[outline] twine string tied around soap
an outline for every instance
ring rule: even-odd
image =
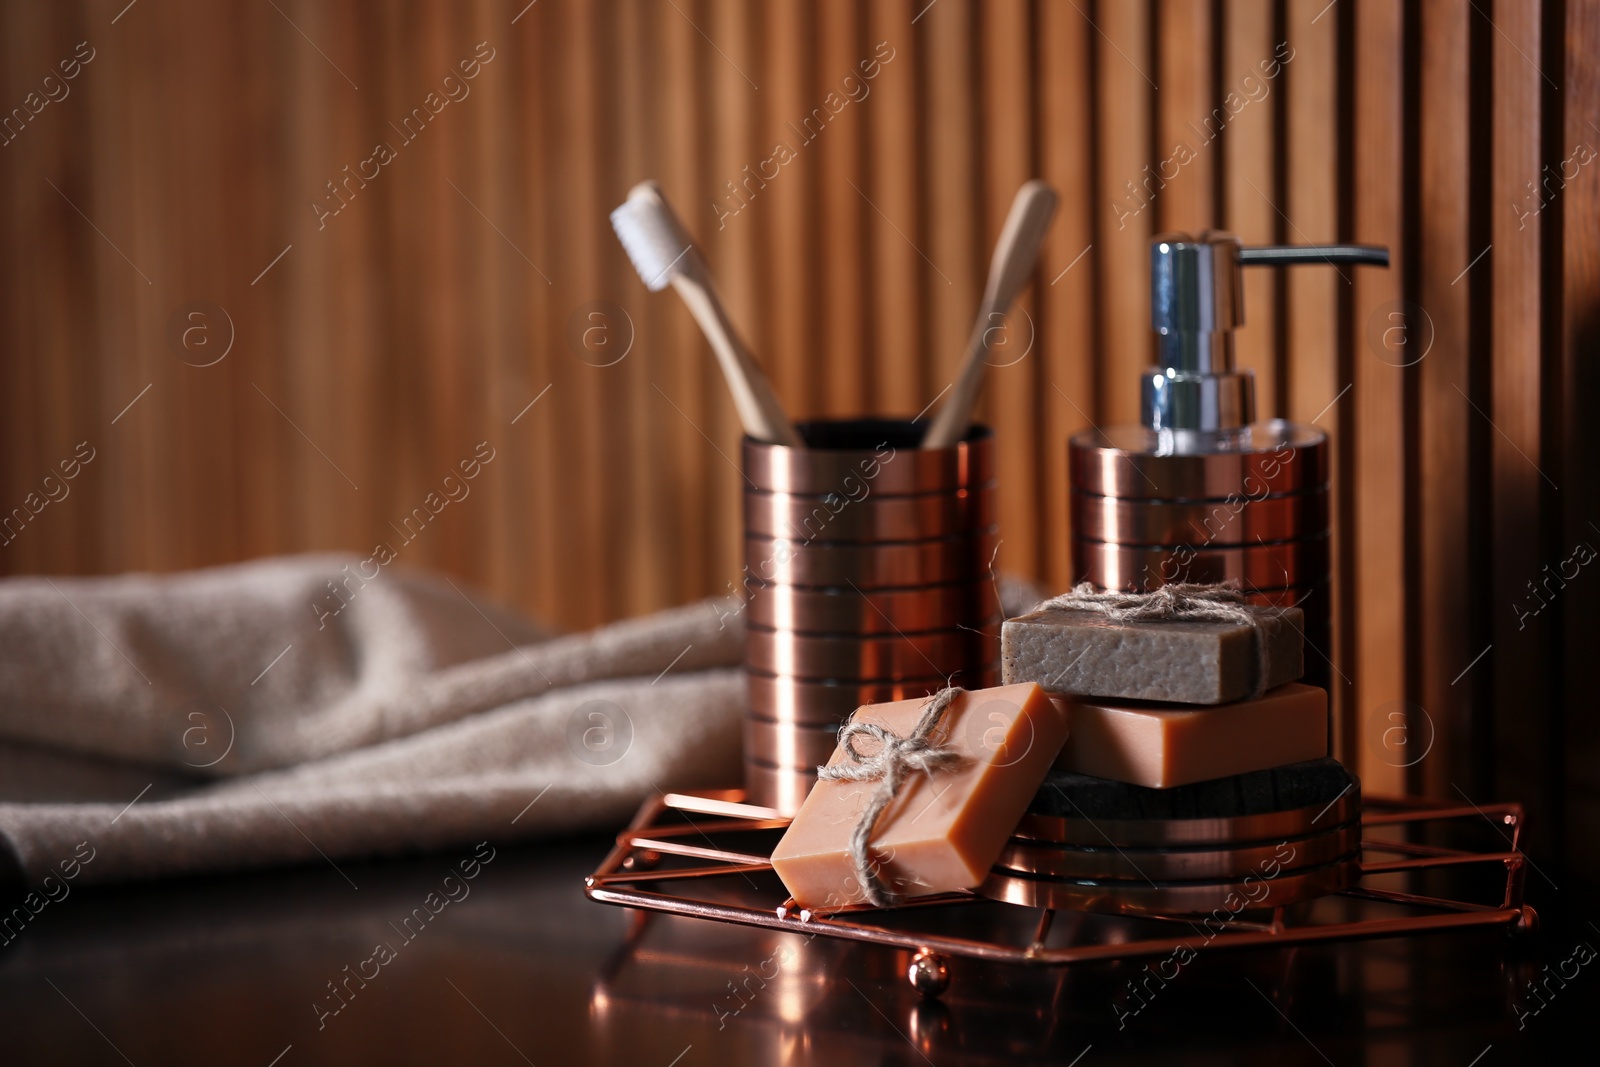
[[[855,875],[869,903],[880,908],[898,903],[899,897],[889,889],[871,855],[870,840],[879,817],[899,793],[905,779],[917,771],[929,775],[956,765],[964,758],[956,748],[928,740],[952,701],[963,691],[958,687],[946,687],[930,698],[910,735],[903,737],[875,722],[851,721],[840,728],[838,740],[849,760],[817,768],[820,780],[879,782],[851,834],[850,851]],[[872,738],[878,742],[878,751],[866,756],[855,745],[860,738]]]
[[[1158,621],[1162,620],[1227,622],[1250,626],[1254,633],[1257,658],[1257,665],[1251,699],[1259,698],[1265,691],[1270,665],[1268,638],[1263,619],[1268,613],[1251,609],[1245,595],[1236,584],[1182,583],[1167,584],[1148,592],[1098,590],[1091,582],[1082,582],[1069,592],[1040,603],[1034,610],[1072,609],[1096,612],[1113,622]]]

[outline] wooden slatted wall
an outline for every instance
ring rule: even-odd
[[[1041,174],[1065,195],[1034,286],[1011,325],[1016,360],[992,373],[983,415],[1001,429],[1003,566],[1059,590],[1069,582],[1064,446],[1070,432],[1136,417],[1136,373],[1148,362],[1147,239],[1161,230],[1227,226],[1249,242],[1355,240],[1391,246],[1393,271],[1309,269],[1248,278],[1240,360],[1258,374],[1263,413],[1316,422],[1335,440],[1335,638],[1340,747],[1376,792],[1412,789],[1454,799],[1522,795],[1552,842],[1600,821],[1600,739],[1576,672],[1593,650],[1600,577],[1570,560],[1600,542],[1590,421],[1596,390],[1600,111],[1600,6],[1592,0],[889,0],[608,0],[497,0],[452,4],[80,0],[0,9],[0,105],[13,110],[0,147],[0,506],[20,506],[82,441],[95,452],[76,480],[0,545],[4,574],[171,570],[297,550],[371,551],[483,440],[496,456],[461,499],[399,552],[402,564],[440,568],[555,622],[576,628],[725,590],[738,568],[737,424],[704,345],[674,299],[645,293],[610,233],[605,214],[638,178],[656,176],[699,234],[740,322],[794,414],[915,413],[941,393],[960,354],[997,229],[1019,181]],[[374,178],[351,180],[381,141],[395,150]],[[447,86],[444,78],[476,53],[476,77]]]

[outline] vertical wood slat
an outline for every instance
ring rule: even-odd
[[[811,14],[799,0],[786,0],[766,6],[762,102],[766,109],[751,162],[767,180],[757,207],[761,221],[769,223],[762,241],[771,282],[760,312],[769,325],[763,358],[773,377],[774,386],[792,419],[801,417],[817,408],[815,394],[821,383],[817,365],[827,357],[818,351],[814,332],[816,300],[811,280],[816,277],[811,188],[815,167],[806,164],[780,166],[776,146],[781,142],[799,156],[816,150],[806,137],[843,136],[836,126],[844,120],[852,104],[840,85],[841,72],[816,81],[808,77],[816,65],[807,41]],[[813,114],[818,107],[817,132],[798,137],[785,124]]]
[[[289,413],[346,474],[341,475],[291,429],[297,445],[342,494],[341,506],[316,517],[332,544],[375,540],[385,524],[384,498],[402,486],[418,505],[425,492],[419,480],[402,483],[384,459],[390,443],[368,429],[379,423],[385,378],[395,369],[388,345],[369,345],[366,339],[401,325],[376,301],[367,266],[395,233],[392,224],[405,203],[425,202],[434,207],[411,231],[414,254],[433,255],[443,271],[474,282],[463,260],[467,236],[443,195],[454,196],[442,177],[469,139],[463,115],[441,115],[414,144],[399,150],[411,154],[390,187],[361,186],[357,166],[375,125],[363,105],[337,108],[317,154],[322,184],[330,180],[351,200],[325,234],[333,277],[355,280],[350,284],[332,284],[318,344],[301,355],[305,366],[320,364],[321,371],[302,378],[304,388],[290,397],[303,414]],[[475,362],[452,377],[435,356],[453,350],[465,328],[465,289],[453,288],[428,301],[418,300],[400,314],[410,337],[398,346],[404,377],[424,382],[429,399],[406,411],[415,430],[406,446],[416,467],[447,446],[444,442],[476,418],[474,381],[481,372]],[[365,43],[361,9],[349,8],[308,15],[323,24],[322,37],[350,79],[380,88],[390,100],[416,97],[406,105],[391,104],[391,113],[422,104],[427,91],[439,86],[438,70],[448,62],[445,42],[430,30],[446,21],[433,12],[422,13],[422,32],[408,39],[403,24],[387,29],[408,60],[402,73],[383,86]],[[411,564],[432,566],[465,553],[470,526],[457,515],[435,524],[407,550]],[[352,102],[362,94],[324,63],[339,98]],[[352,467],[374,473],[367,484],[353,490],[344,475],[360,486]],[[391,283],[400,279],[387,271],[381,276]],[[329,361],[329,352],[349,353]]]
[[[748,162],[758,114],[760,85],[765,74],[755,68],[756,8],[739,0],[715,0],[707,29],[710,39],[698,42],[699,61],[709,67],[707,90],[711,116],[710,151],[712,173],[719,189],[730,189],[737,200],[749,198],[756,186],[744,184],[743,169]],[[710,395],[706,419],[701,428],[719,459],[708,482],[708,501],[714,521],[710,531],[712,573],[724,582],[738,574],[743,554],[738,523],[740,477],[737,469],[741,429],[720,374],[707,374],[703,385]],[[759,302],[761,252],[755,225],[728,226],[725,230],[706,234],[712,261],[731,318],[756,353],[764,352],[763,319]],[[756,199],[743,208],[739,221],[760,222],[762,204]]]
[[[1473,579],[1467,554],[1469,480],[1466,460],[1468,435],[1488,429],[1471,407],[1468,356],[1469,286],[1464,276],[1481,250],[1468,245],[1468,18],[1467,0],[1424,0],[1420,29],[1425,45],[1420,74],[1421,110],[1428,118],[1417,132],[1420,167],[1420,227],[1427,254],[1420,263],[1418,301],[1432,320],[1435,332],[1434,347],[1416,368],[1419,388],[1418,529],[1420,660],[1415,666],[1416,699],[1451,746],[1455,744],[1469,712],[1467,690],[1453,684],[1480,649],[1467,647],[1466,629]],[[1455,795],[1449,771],[1456,753],[1447,748],[1417,766],[1424,789],[1434,796]]]
[[[1288,0],[1285,22],[1286,59],[1280,71],[1284,92],[1287,168],[1282,210],[1288,242],[1302,244],[1328,243],[1338,239],[1336,72],[1338,57],[1337,23],[1323,2]],[[1300,266],[1284,272],[1284,326],[1291,360],[1287,368],[1287,417],[1327,432],[1331,486],[1340,482],[1338,439],[1354,430],[1341,405],[1346,384],[1339,376],[1337,313],[1338,289],[1352,286],[1352,267]],[[1337,630],[1326,635],[1308,634],[1307,660],[1326,664],[1336,739],[1348,710],[1350,677],[1340,666]],[[1330,584],[1309,596],[1331,600],[1336,597],[1340,582],[1339,551],[1341,535],[1337,493],[1330,495]]]
[[[1102,361],[1097,385],[1099,401],[1091,415],[1099,425],[1137,423],[1139,412],[1139,375],[1150,365],[1153,346],[1150,329],[1148,239],[1154,231],[1153,209],[1149,206],[1155,187],[1148,171],[1149,97],[1156,89],[1145,68],[1149,27],[1145,4],[1112,2],[1096,5],[1090,13],[1098,31],[1095,39],[1097,80],[1093,99],[1103,111],[1099,122],[1098,183],[1105,206],[1096,205],[1097,235],[1094,262],[1100,288],[1099,331]]]
[[[483,201],[483,176],[458,175],[460,160],[470,142],[470,115],[442,111],[410,149],[419,150],[404,173],[417,201],[439,206],[416,226],[420,249],[431,252],[439,269],[468,283],[439,292],[433,300],[417,301],[424,346],[414,352],[423,394],[416,397],[417,411],[427,429],[422,452],[429,456],[470,451],[473,443],[484,438],[480,408],[482,364],[476,360],[454,371],[433,355],[461,346],[482,351],[481,317],[469,311],[469,302],[482,283],[473,266],[474,253],[500,237],[479,215]],[[416,541],[417,559],[430,566],[469,555],[478,517],[464,505],[450,504]],[[430,76],[418,79],[416,92],[437,91],[443,89],[440,71],[448,70],[457,58],[451,51],[449,12],[426,11],[415,38],[414,69]],[[365,350],[362,358],[342,360],[339,394],[351,389],[364,398],[373,397],[378,375],[372,350]],[[363,211],[353,221],[362,223],[351,246],[352,258],[367,259],[382,233],[376,214]],[[337,426],[334,446],[348,456],[374,446],[371,438],[330,413]],[[363,309],[350,308],[341,316],[334,346],[339,350],[357,346]],[[418,478],[407,487],[426,508],[427,493],[443,491],[443,471],[429,471],[419,462]],[[352,21],[335,41],[360,56]],[[365,505],[362,526],[370,529],[378,524],[375,507]],[[449,185],[453,180],[480,206],[471,207]],[[348,145],[362,144],[361,129],[350,131]],[[359,495],[364,503],[375,498],[371,492]],[[360,422],[376,422],[370,415]]]
[[[199,128],[210,120],[212,103],[202,87],[222,81],[228,58],[224,49],[207,48],[205,43],[225,39],[227,14],[211,8],[184,22],[178,47],[195,57],[194,63],[164,67],[157,75],[158,94],[176,102],[166,129],[161,132],[161,179],[155,216],[172,217],[181,203],[199,216],[195,233],[157,229],[155,242],[141,241],[140,255],[176,265],[177,271],[163,278],[162,290],[172,304],[204,296],[225,304],[241,284],[232,280],[222,289],[214,288],[217,279],[226,278],[228,249],[199,235],[226,230],[225,206],[215,197],[195,198],[182,176],[199,169],[207,152],[217,150],[216,142],[202,147],[180,132]],[[152,361],[165,360],[169,369],[167,403],[194,413],[196,434],[213,445],[205,449],[187,449],[168,434],[166,459],[176,490],[169,502],[163,541],[168,556],[159,565],[176,567],[224,562],[238,557],[235,496],[240,484],[230,475],[237,465],[228,392],[229,372],[206,374],[221,368],[192,368],[176,362],[164,344],[149,345]],[[226,326],[219,321],[204,326],[220,353]],[[197,484],[212,487],[204,496],[184,489]],[[238,136],[238,125],[223,131],[225,142]]]
[[[153,131],[138,128],[160,100],[145,81],[130,92],[118,92],[113,86],[127,83],[137,66],[134,50],[149,42],[152,32],[148,27],[130,27],[124,50],[107,45],[98,88],[106,105],[103,126],[96,130],[98,147],[114,163],[81,176],[77,183],[59,183],[78,205],[65,217],[76,228],[78,210],[123,237],[120,243],[136,254],[141,245],[130,205],[150,195],[148,167],[131,168],[133,145]],[[105,471],[120,512],[130,516],[122,536],[105,537],[108,556],[116,570],[143,564],[155,567],[165,554],[160,545],[170,485],[150,485],[160,467],[159,437],[153,424],[161,412],[175,410],[171,405],[151,405],[134,417],[132,410],[117,422],[118,441]],[[151,359],[148,343],[138,345],[122,360],[111,359],[128,331],[137,337],[148,337],[152,326],[151,297],[139,290],[151,288],[128,275],[116,257],[80,228],[77,238],[87,253],[95,290],[110,294],[108,313],[100,321],[98,380],[113,384],[105,401],[108,440],[110,419],[147,385],[163,377]],[[115,182],[112,169],[119,163],[128,180]],[[151,487],[142,503],[137,486]],[[155,398],[147,393],[141,405]]]
[[[815,202],[822,244],[817,260],[823,312],[815,356],[822,365],[812,372],[823,381],[817,414],[832,417],[860,416],[868,411],[867,280],[863,234],[870,210],[854,187],[865,187],[864,152],[869,127],[862,109],[853,109],[832,137],[820,139],[815,150],[818,192]],[[818,74],[825,80],[853,70],[874,93],[883,65],[862,30],[861,14],[849,0],[823,0],[817,10]]]
[[[18,272],[0,295],[0,311],[9,325],[6,359],[0,359],[0,386],[8,397],[30,397],[34,418],[6,418],[0,426],[0,465],[7,492],[0,506],[0,559],[10,569],[69,570],[93,560],[104,566],[104,549],[94,541],[91,527],[70,538],[61,523],[68,501],[50,502],[34,515],[25,493],[42,494],[44,477],[85,438],[104,457],[107,422],[116,411],[100,416],[106,397],[96,388],[69,389],[74,352],[98,350],[97,323],[83,314],[81,290],[72,284],[74,274],[88,270],[84,253],[99,252],[89,243],[100,240],[46,180],[78,197],[70,184],[73,131],[60,121],[66,101],[48,106],[36,122],[6,129],[0,155],[0,209],[4,211],[4,230],[25,252],[30,269]],[[72,55],[73,46],[62,10],[17,6],[0,13],[0,69],[18,73],[34,68],[36,55]],[[112,464],[67,485],[72,506],[84,504]],[[86,80],[77,82],[68,100],[83,108]],[[16,80],[7,78],[7,109],[16,106],[10,91]]]
[[[558,575],[563,566],[562,554],[554,548],[561,538],[563,485],[549,458],[561,455],[561,420],[557,409],[568,399],[556,381],[555,367],[565,349],[551,342],[551,325],[561,320],[553,283],[564,271],[558,255],[557,209],[560,181],[554,167],[540,167],[536,148],[525,148],[520,154],[525,173],[516,193],[525,201],[528,220],[526,252],[543,274],[525,284],[526,302],[521,306],[520,333],[528,343],[520,361],[524,374],[519,391],[503,398],[499,413],[507,426],[508,456],[502,478],[520,474],[527,480],[509,488],[527,498],[531,519],[517,533],[543,550],[529,553],[528,586],[523,599],[547,613],[560,610]],[[531,146],[555,139],[548,65],[556,17],[551,8],[537,5],[509,30],[505,56],[537,71],[518,86],[522,120],[519,126]],[[523,409],[549,388],[533,409]]]
[[[1353,576],[1359,624],[1350,658],[1355,695],[1352,709],[1361,726],[1362,748],[1355,762],[1366,791],[1393,795],[1405,791],[1404,765],[1416,748],[1387,744],[1404,736],[1421,736],[1422,724],[1407,723],[1403,703],[1407,695],[1404,635],[1407,608],[1402,568],[1405,513],[1403,371],[1397,364],[1410,360],[1424,328],[1398,309],[1405,252],[1401,238],[1401,185],[1403,42],[1400,9],[1384,0],[1356,0],[1353,79],[1356,115],[1352,165],[1353,239],[1387,246],[1391,249],[1391,270],[1357,270],[1352,274],[1353,314],[1351,337],[1355,386],[1350,396],[1357,433],[1353,469],[1347,474],[1355,482],[1353,526],[1358,574]]]
[[[627,415],[620,428],[628,440],[622,468],[626,473],[624,493],[613,513],[631,509],[638,518],[624,525],[619,559],[624,573],[622,611],[632,616],[649,610],[649,606],[671,600],[678,552],[667,515],[667,500],[659,490],[663,480],[651,474],[658,444],[657,425],[666,425],[659,400],[650,385],[648,369],[639,359],[629,363],[624,361],[593,369],[627,394]],[[646,79],[648,45],[647,30],[658,13],[638,0],[624,0],[614,11],[615,29],[609,34],[616,48],[617,105],[608,203],[622,200],[635,177],[647,173],[645,154],[654,147],[650,100],[656,89]],[[606,293],[637,292],[637,276],[621,257],[608,257]],[[607,322],[608,330],[616,332],[618,346],[624,326]]]
[[[537,41],[537,106],[541,128],[550,142],[568,144],[567,157],[547,167],[547,196],[539,209],[548,255],[542,263],[553,284],[547,287],[545,314],[529,323],[533,344],[541,359],[544,382],[534,382],[541,389],[548,383],[551,392],[518,423],[539,436],[537,446],[545,457],[561,456],[565,459],[574,412],[580,402],[579,383],[568,360],[562,358],[566,350],[562,332],[572,290],[582,275],[582,260],[568,260],[563,252],[570,238],[566,219],[573,180],[571,156],[581,151],[583,142],[567,140],[572,114],[556,100],[556,90],[566,75],[561,56],[571,50],[569,14],[562,6],[553,5],[548,11],[528,13],[539,21],[523,31]],[[537,481],[542,505],[553,520],[546,523],[539,577],[543,601],[560,606],[571,592],[564,562],[580,551],[573,520],[572,495],[583,490],[575,462],[552,464],[547,460]],[[540,410],[548,401],[550,410]]]
[[[1041,486],[1037,458],[1038,371],[1040,367],[1035,290],[1020,295],[1009,316],[1002,337],[988,356],[986,421],[997,428],[996,453],[1000,471],[999,510],[1002,539],[997,566],[1010,571],[1038,574],[1041,532],[1037,519]],[[997,239],[1018,188],[1036,173],[1032,150],[1031,77],[1029,8],[1025,0],[1003,0],[980,6],[983,81],[987,89],[981,126],[986,257]],[[958,298],[958,303],[971,306],[972,300]]]
[[[1225,209],[1223,224],[1247,244],[1269,244],[1276,241],[1279,217],[1273,205],[1281,195],[1275,185],[1276,117],[1282,100],[1284,80],[1274,32],[1274,0],[1241,0],[1224,8],[1222,93],[1237,92],[1246,103],[1228,122],[1222,134]],[[1245,325],[1236,335],[1237,365],[1255,372],[1258,418],[1279,416],[1277,404],[1277,280],[1271,271],[1245,271],[1243,283]]]
[[[736,575],[721,570],[709,531],[721,520],[711,511],[712,483],[732,477],[724,460],[708,447],[698,427],[707,425],[708,397],[717,376],[710,351],[686,310],[666,294],[649,294],[630,278],[622,287],[635,311],[637,351],[627,358],[647,362],[657,446],[666,441],[666,458],[662,481],[670,494],[672,526],[679,532],[671,568],[679,574],[679,600],[704,592],[723,592]],[[706,134],[700,121],[702,87],[707,79],[694,22],[704,17],[697,5],[687,4],[687,18],[672,10],[658,11],[661,81],[649,91],[660,93],[660,131],[655,170],[669,199],[683,212],[685,221],[710,248],[716,213],[708,208],[710,202],[724,203],[725,190],[714,181],[705,163]]]
[[[581,87],[558,111],[562,142],[566,146],[561,193],[562,208],[554,228],[561,242],[561,273],[555,277],[556,313],[545,329],[553,352],[566,354],[565,324],[571,311],[601,288],[600,234],[592,223],[612,206],[601,201],[592,176],[600,160],[601,124],[605,116],[593,82],[599,76],[592,68],[600,42],[597,10],[590,5],[569,5],[560,9],[559,55],[552,58],[561,84]],[[605,551],[616,527],[607,521],[606,506],[614,490],[615,475],[601,460],[613,434],[585,435],[583,427],[604,425],[606,382],[572,359],[561,359],[553,390],[563,393],[550,414],[558,430],[556,446],[565,457],[558,467],[562,487],[559,504],[566,516],[561,540],[575,559],[591,553],[614,562],[617,553]],[[590,625],[607,615],[618,592],[618,574],[614,563],[582,577],[564,569],[557,576],[562,599],[581,598],[583,603],[578,617]],[[571,449],[570,442],[584,441],[584,447]],[[583,543],[595,543],[598,552]]]
[[[1039,389],[1044,405],[1038,442],[1044,479],[1043,580],[1048,590],[1065,590],[1071,580],[1066,440],[1090,425],[1095,392],[1093,241],[1099,206],[1094,200],[1090,161],[1093,157],[1091,114],[1093,105],[1087,76],[1093,29],[1079,11],[1049,3],[1039,8],[1039,39],[1041,52],[1039,130],[1041,175],[1062,197],[1051,233],[1043,249],[1039,299],[1040,349],[1044,380]]]
[[[1541,197],[1526,184],[1539,185],[1543,76],[1522,57],[1541,54],[1540,5],[1499,1],[1491,13],[1497,32],[1491,40],[1493,91],[1492,253],[1481,266],[1492,269],[1492,415],[1497,431],[1489,437],[1492,553],[1489,613],[1493,646],[1492,691],[1496,707],[1542,706],[1547,698],[1553,614],[1545,616],[1527,584],[1541,578],[1543,526],[1540,503],[1543,492],[1541,429],[1542,367],[1534,355],[1541,349]],[[1500,718],[1495,726],[1496,779],[1532,801],[1526,790],[1537,786],[1553,737],[1538,717]],[[1536,804],[1529,812],[1535,819],[1546,813]]]
[[[1157,8],[1158,72],[1152,75],[1157,84],[1158,124],[1155,165],[1163,184],[1155,203],[1156,230],[1196,233],[1214,227],[1214,178],[1219,156],[1217,138],[1224,125],[1214,112],[1212,84],[1213,46],[1212,10],[1209,0],[1159,0]]]
[[[984,280],[985,253],[981,246],[983,223],[979,197],[981,152],[973,152],[983,115],[972,89],[981,82],[975,68],[976,32],[974,6],[966,0],[956,0],[930,9],[917,25],[928,59],[920,73],[925,147],[923,178],[927,199],[929,261],[922,273],[928,293],[926,359],[934,369],[925,403],[932,405],[924,419],[931,420],[944,402],[958,372]],[[980,406],[979,417],[989,418],[992,406]],[[1015,489],[1001,489],[1002,499]]]
[[[288,442],[280,437],[281,419],[259,396],[256,383],[271,389],[279,380],[272,368],[281,364],[296,327],[288,313],[294,288],[289,271],[263,270],[292,242],[283,232],[306,218],[304,201],[275,195],[297,169],[297,152],[278,150],[283,131],[299,116],[296,94],[266,94],[239,117],[246,136],[238,163],[254,176],[252,188],[240,197],[247,202],[272,204],[241,223],[237,245],[230,260],[230,272],[236,272],[237,295],[227,306],[235,318],[236,348],[222,365],[237,360],[229,369],[233,379],[234,432],[244,463],[236,475],[252,488],[241,495],[242,559],[298,548],[285,450]],[[281,78],[283,69],[273,52],[260,48],[259,42],[272,39],[278,14],[265,7],[249,14],[235,26],[235,71],[245,71],[250,82],[267,79],[270,71]],[[260,353],[261,365],[251,354]]]
[[[483,105],[472,114],[473,132],[466,164],[484,179],[484,212],[505,221],[503,227],[517,247],[513,249],[496,233],[478,254],[489,312],[484,334],[487,349],[482,402],[484,434],[504,442],[500,457],[472,488],[484,513],[481,533],[484,558],[475,580],[506,598],[523,603],[532,597],[532,562],[517,541],[513,531],[533,528],[535,508],[530,506],[531,473],[523,446],[536,435],[531,425],[510,424],[522,406],[516,399],[527,394],[532,376],[525,357],[530,348],[525,322],[516,311],[541,299],[549,284],[522,257],[540,255],[530,206],[521,193],[522,153],[492,150],[498,116],[510,116],[521,129],[535,129],[512,78],[480,79],[471,82],[471,96]],[[475,12],[476,40],[499,28],[492,3],[480,3]],[[499,45],[506,57],[516,62],[526,58],[529,46],[516,27]]]
[[[929,400],[921,371],[925,341],[918,283],[925,261],[917,222],[921,216],[916,160],[916,51],[911,20],[917,14],[908,0],[886,0],[869,8],[868,37],[870,44],[886,43],[894,56],[878,77],[869,119],[871,127],[867,182],[857,191],[870,207],[865,217],[870,253],[871,294],[868,315],[871,327],[867,357],[872,370],[872,388],[868,398],[874,412],[890,416],[914,416]]]

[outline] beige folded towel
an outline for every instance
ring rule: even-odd
[[[263,561],[168,577],[130,576],[106,579],[16,578],[0,582],[0,838],[33,884],[77,856],[79,882],[128,879],[379,854],[620,825],[652,791],[738,784],[742,629],[732,601],[709,601],[569,637],[554,637],[438,577],[390,568],[363,584],[356,560],[323,556]]]
[[[621,826],[652,792],[740,784],[743,630],[736,600],[711,600],[571,636],[553,636],[440,577],[390,568],[364,582],[356,559],[307,555],[176,575],[81,579],[12,578],[0,582],[0,846],[0,857],[37,888],[47,874],[100,882],[301,862],[326,863],[343,878],[340,859]],[[1034,587],[1008,581],[1000,590],[1010,614],[1040,599]]]

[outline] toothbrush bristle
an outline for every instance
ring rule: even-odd
[[[692,243],[654,182],[645,182],[634,188],[625,202],[610,214],[611,223],[631,262],[649,290],[658,291],[666,287],[675,273],[680,270]]]

